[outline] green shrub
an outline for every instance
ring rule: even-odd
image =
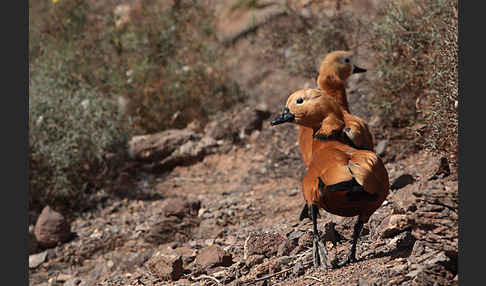
[[[105,155],[109,152],[117,153],[123,150],[128,135],[124,127],[123,121],[118,112],[118,106],[105,96],[101,96],[98,91],[82,82],[75,82],[68,76],[69,72],[67,63],[57,54],[45,59],[40,58],[30,63],[29,112],[29,202],[32,208],[49,204],[66,203],[70,205],[76,205],[76,198],[80,198],[85,191],[89,191],[96,183],[96,178],[108,165]]]
[[[235,103],[243,100],[243,94],[221,66],[223,48],[215,39],[213,28],[214,16],[207,6],[191,0],[176,1],[174,6],[165,1],[141,1],[132,6],[128,22],[124,25],[117,25],[117,17],[114,12],[116,3],[78,0],[61,0],[54,3],[50,1],[29,1],[29,49],[30,71],[29,120],[29,137],[30,203],[38,205],[61,201],[76,204],[75,198],[104,180],[94,177],[109,167],[103,155],[122,146],[129,134],[158,132],[168,128],[181,128],[195,119],[203,124],[208,120],[209,114],[229,108]],[[113,99],[123,97],[128,101],[121,115]]]
[[[214,16],[207,6],[196,1],[180,1],[174,6],[162,1],[141,1],[139,5],[133,5],[126,24],[117,27],[113,4],[97,5],[81,0],[62,0],[47,8],[40,28],[31,20],[31,46],[38,48],[31,50],[31,57],[50,57],[53,51],[59,52],[65,60],[68,76],[76,80],[82,80],[91,86],[96,86],[104,94],[115,94],[126,97],[129,103],[127,110],[132,119],[132,128],[138,133],[149,133],[161,131],[168,128],[182,128],[196,118],[204,124],[211,112],[227,108],[243,99],[241,92],[222,67],[222,47],[215,39],[212,20]]]
[[[418,144],[431,150],[446,154],[454,163],[457,152],[457,112],[453,105],[457,98],[457,1],[439,0],[411,1],[385,1],[380,9],[378,17],[369,23],[371,30],[370,49],[376,53],[377,69],[378,76],[374,84],[375,90],[375,96],[372,102],[372,108],[381,115],[385,128],[408,128],[417,123],[425,124],[425,128],[420,128],[417,134],[403,133],[410,138],[414,138]]]

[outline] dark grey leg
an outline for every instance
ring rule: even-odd
[[[353,238],[353,240],[351,248],[345,260],[338,264],[339,267],[343,266],[351,262],[355,262],[356,260],[355,254],[356,252],[356,247],[359,235],[362,229],[364,224],[362,220],[359,217],[354,227]]]
[[[318,232],[317,225],[318,207],[314,205],[313,205],[309,208],[311,209],[311,213],[313,225],[313,251],[314,257],[313,261],[314,263],[314,267],[321,267],[319,266],[327,267],[326,260],[326,251],[324,243],[320,240],[319,234]]]

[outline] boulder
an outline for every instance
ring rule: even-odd
[[[136,136],[131,139],[128,144],[128,151],[131,158],[154,169],[161,170],[169,169],[178,165],[189,165],[201,159],[206,155],[212,152],[212,147],[217,146],[217,142],[212,138],[208,137],[203,137],[199,134],[187,129],[180,130],[178,129],[172,129],[157,133],[146,135]]]
[[[70,225],[63,215],[47,206],[42,210],[35,226],[34,231],[35,237],[40,246],[44,248],[48,248],[56,246],[57,244],[67,242],[72,236],[70,229]]]

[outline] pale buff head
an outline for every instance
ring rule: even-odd
[[[317,80],[318,85],[322,89],[326,89],[327,85],[331,86],[339,84],[343,84],[352,74],[366,72],[366,70],[355,65],[353,52],[349,51],[343,51],[339,50],[328,53],[321,63],[319,71],[319,76]]]
[[[324,128],[330,132],[344,127],[343,115],[339,105],[335,99],[326,94],[326,92],[321,90],[307,88],[296,91],[288,97],[283,113],[276,118],[272,123],[272,125],[276,125],[287,122],[292,122],[309,128],[318,129]]]

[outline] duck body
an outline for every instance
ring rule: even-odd
[[[307,171],[302,181],[302,192],[307,205],[314,205],[332,214],[345,217],[359,216],[365,224],[371,215],[380,207],[389,193],[389,177],[382,162],[375,153],[367,150],[357,150],[337,140],[332,140],[328,142],[318,142],[312,157]]]
[[[358,216],[353,232],[353,239],[351,248],[345,260],[336,266],[342,266],[356,260],[355,255],[358,238],[364,224],[369,221],[370,216],[380,207],[389,193],[389,177],[383,162],[373,151],[354,148],[354,144],[346,133],[344,119],[344,112],[337,101],[322,90],[304,89],[297,91],[290,95],[282,114],[272,121],[272,126],[288,122],[299,125],[309,132],[308,137],[299,137],[299,140],[304,139],[305,146],[311,150],[305,157],[307,170],[302,180],[302,191],[305,203],[300,215],[300,219],[309,218],[313,223],[313,241],[314,267],[326,266],[326,249],[319,236],[317,221],[320,209],[339,216],[348,217]]]

